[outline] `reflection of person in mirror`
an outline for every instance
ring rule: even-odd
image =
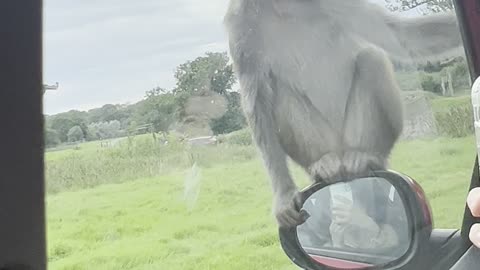
[[[347,247],[356,249],[374,251],[387,251],[391,248],[396,249],[400,252],[405,252],[409,245],[408,224],[403,204],[397,192],[388,182],[384,181],[375,180],[371,181],[350,182],[353,198],[349,199],[341,195],[336,195],[332,198],[336,202],[331,205],[332,216],[330,227],[330,233],[333,246],[341,248]]]
[[[327,188],[313,194],[304,202],[303,209],[311,216],[306,221],[306,222],[297,227],[297,235],[302,246],[316,248],[327,246],[331,246],[331,237],[329,232],[329,228],[331,221],[331,213],[329,207],[318,207],[324,205],[329,205],[330,195]]]

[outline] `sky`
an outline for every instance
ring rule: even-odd
[[[192,60],[208,51],[227,51],[226,33],[222,23],[228,0],[144,0],[138,1],[124,0],[44,0],[44,83],[52,85],[59,81],[59,91],[48,91],[44,97],[44,112],[49,115],[74,109],[86,110],[108,104],[133,103],[139,101],[147,91],[157,86],[169,89],[175,87],[174,71],[177,66],[187,61]]]
[[[44,98],[44,110],[46,114],[52,114],[72,109],[85,110],[109,103],[132,103],[141,99],[146,91],[158,86],[169,89],[175,85],[173,73],[178,65],[188,60],[192,60],[208,51],[227,51],[226,35],[222,22],[227,4],[226,0],[144,0],[140,1],[124,0],[46,0],[44,10],[44,83],[52,85],[59,81],[59,91],[48,91]]]

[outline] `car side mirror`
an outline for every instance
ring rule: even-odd
[[[314,184],[301,192],[302,211],[307,212],[309,217],[303,224],[293,228],[280,228],[280,238],[282,246],[288,257],[296,264],[304,269],[313,270],[336,269],[423,269],[419,267],[425,260],[424,254],[428,253],[429,238],[433,228],[431,210],[421,187],[412,179],[404,175],[391,171],[377,171],[370,177],[358,178],[332,184]]]

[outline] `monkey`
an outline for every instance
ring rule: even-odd
[[[372,171],[387,169],[390,152],[403,131],[403,106],[399,87],[395,80],[391,59],[414,61],[438,58],[456,53],[462,45],[456,18],[452,13],[430,15],[419,18],[406,18],[392,15],[378,5],[362,0],[230,0],[224,19],[234,71],[239,81],[243,111],[270,179],[273,193],[273,212],[279,226],[288,228],[304,223],[306,216],[300,211],[298,188],[294,182],[288,167],[287,157],[299,165],[311,176],[313,182],[334,183],[346,178],[365,175]]]

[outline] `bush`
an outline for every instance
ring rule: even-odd
[[[423,73],[421,76],[421,86],[424,91],[427,91],[440,94],[442,93],[442,89],[441,84],[438,78],[428,74]]]
[[[54,147],[60,144],[61,143],[59,135],[57,131],[52,129],[47,128],[45,131],[45,146],[49,148],[52,147]]]
[[[427,61],[427,63],[423,68],[424,71],[428,73],[433,73],[438,72],[442,70],[442,68],[440,64],[440,62],[432,63],[429,61]]]
[[[241,108],[241,103],[240,94],[237,92],[231,92],[225,95],[228,101],[228,109],[226,113],[221,117],[210,121],[210,127],[215,135],[231,133],[246,127],[246,119]]]
[[[75,190],[93,187],[103,184],[118,183],[148,177],[152,177],[191,168],[193,161],[203,168],[216,166],[220,164],[237,164],[241,162],[253,160],[258,156],[254,147],[233,146],[201,147],[189,146],[173,136],[168,136],[168,144],[153,140],[151,136],[140,135],[122,140],[116,146],[104,148],[83,149],[81,145],[79,151],[70,151],[63,153],[56,153],[57,158],[51,158],[51,153],[47,153],[46,166],[46,187],[49,194],[69,190]]]
[[[250,129],[243,129],[238,131],[237,131],[224,135],[222,135],[218,136],[217,141],[219,143],[223,143],[232,145],[236,145],[247,146],[252,145],[253,142],[251,133]]]
[[[216,119],[212,119],[209,124],[212,131],[215,135],[229,133],[234,132],[241,129],[245,126],[245,119],[240,109],[236,109],[234,110],[229,110],[221,117]]]
[[[452,69],[452,77],[453,85],[455,89],[462,88],[469,88],[471,83],[467,64],[464,62],[459,62],[454,65]]]
[[[474,134],[473,114],[473,110],[472,106],[468,105],[462,105],[464,106],[451,107],[448,111],[444,112],[437,112],[435,116],[437,124],[438,129],[441,134],[445,136],[455,138],[468,136]]]
[[[114,121],[104,122],[92,123],[88,125],[88,134],[87,139],[90,140],[109,139],[113,138],[117,138],[125,134],[125,132],[121,130],[121,123],[117,120],[112,120]]]
[[[68,142],[77,142],[83,140],[85,136],[80,126],[74,126],[69,130],[67,134]]]

